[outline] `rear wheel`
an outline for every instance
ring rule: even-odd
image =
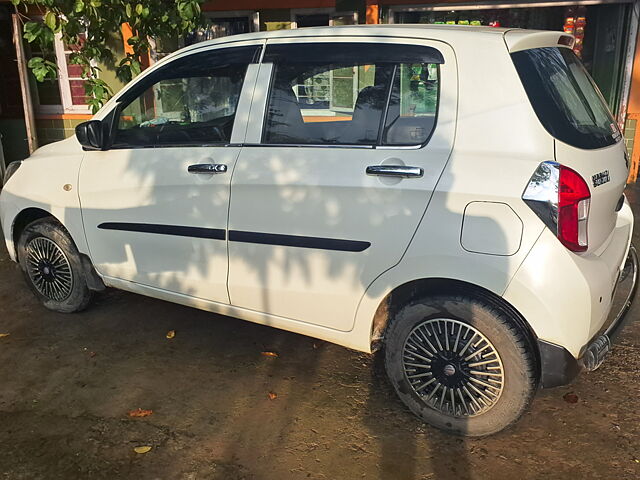
[[[480,299],[461,296],[434,296],[415,301],[401,309],[393,319],[385,336],[385,362],[388,375],[398,395],[411,411],[428,423],[438,428],[461,435],[480,436],[495,433],[511,425],[522,415],[529,404],[537,387],[534,355],[525,336],[506,314]]]
[[[90,301],[92,294],[87,285],[80,255],[76,247],[66,229],[52,218],[43,218],[33,222],[26,227],[20,236],[17,247],[19,262],[27,283],[46,308],[59,312],[68,313],[79,311],[85,308]]]

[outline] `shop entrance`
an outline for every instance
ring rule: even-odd
[[[431,7],[415,7],[406,9],[390,10],[390,21],[398,23],[451,24],[464,25],[479,25],[501,27],[564,31],[577,35],[576,51],[599,87],[613,112],[618,112],[624,75],[624,61],[627,49],[632,6],[628,3],[616,3],[584,6],[558,7],[498,8],[451,9],[447,10]]]

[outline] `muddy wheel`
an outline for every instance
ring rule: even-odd
[[[401,309],[393,319],[385,336],[385,363],[388,375],[398,395],[412,412],[429,424],[452,433],[469,436],[482,436],[498,432],[515,422],[526,410],[537,387],[535,371],[535,357],[524,335],[508,316],[482,300],[460,296],[436,296],[415,301]]]
[[[87,285],[80,255],[67,230],[52,218],[43,218],[33,222],[26,227],[20,236],[17,247],[19,264],[26,280],[31,289],[46,308],[63,313],[70,313],[82,310],[89,304],[92,295]]]

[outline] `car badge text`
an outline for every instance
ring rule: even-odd
[[[596,174],[592,176],[593,186],[597,187],[606,183],[610,181],[610,177],[608,169],[604,171]]]

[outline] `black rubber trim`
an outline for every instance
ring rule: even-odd
[[[538,339],[538,346],[540,354],[541,376],[540,383],[543,388],[550,388],[570,384],[578,375],[582,369],[580,364],[564,347]]]
[[[327,238],[265,233],[229,230],[229,240],[237,242],[248,243],[286,246],[293,247],[319,249],[339,251],[357,252],[361,252],[365,250],[371,245],[370,242]]]
[[[101,277],[97,273],[92,263],[90,258],[85,254],[80,253],[80,256],[87,286],[90,290],[95,291],[102,291],[106,289],[106,287]]]
[[[355,252],[362,252],[370,246],[370,242],[327,238],[252,232],[231,230],[229,234],[229,240],[237,242],[286,246],[293,247]],[[178,236],[226,240],[226,230],[220,229],[154,224],[115,222],[106,222],[98,225],[98,229],[124,231],[170,235]]]
[[[251,63],[255,64],[259,64],[260,63],[260,59],[262,55],[262,51],[263,47],[262,45],[258,45],[258,48],[255,50]]]
[[[351,66],[355,61],[359,65],[385,63],[427,63],[444,64],[443,54],[435,48],[426,46],[411,44],[399,44],[344,42],[312,42],[305,43],[267,44],[262,63],[279,63],[294,64],[301,63],[305,64],[316,63],[347,64]]]
[[[154,224],[114,222],[108,222],[98,225],[99,229],[124,231],[159,234],[178,236],[224,240],[226,239],[226,231],[222,229],[194,227]]]

